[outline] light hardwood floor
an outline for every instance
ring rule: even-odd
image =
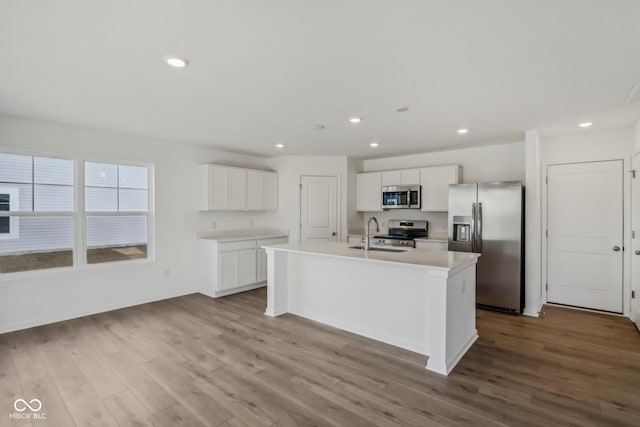
[[[266,294],[264,288],[216,300],[196,294],[26,330],[0,336],[0,425],[103,426],[157,425],[162,426],[286,426],[319,425],[354,426],[381,425],[424,426],[437,425],[640,426],[640,335],[628,319],[547,306],[545,318],[533,319],[478,310],[479,339],[448,378],[425,370],[425,357],[287,314],[275,319],[264,316]],[[16,398],[41,399],[46,420],[9,420]]]

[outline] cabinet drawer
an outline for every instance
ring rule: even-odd
[[[236,251],[246,249],[256,249],[256,240],[246,240],[248,241],[229,242],[219,243],[218,248],[218,252],[223,252]]]

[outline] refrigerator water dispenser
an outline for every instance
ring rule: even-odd
[[[470,242],[470,217],[466,216],[453,216],[453,240],[456,242],[466,243]]]

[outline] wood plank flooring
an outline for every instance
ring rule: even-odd
[[[547,306],[543,318],[518,317],[481,310],[477,312],[479,339],[448,378],[425,370],[426,357],[290,315],[273,319],[263,315],[266,298],[265,288],[215,300],[196,294],[12,333],[0,335],[0,426],[266,426],[461,426],[528,426],[640,426],[640,334],[628,319]],[[15,400],[40,398],[46,420],[10,420]]]

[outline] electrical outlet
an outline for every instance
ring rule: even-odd
[[[250,219],[249,224],[249,225],[251,229],[254,225],[254,223],[253,219]]]
[[[170,277],[170,269],[168,268],[164,270],[164,277],[166,278]]]
[[[212,229],[216,229],[217,226],[216,221],[213,221],[212,224]]]

